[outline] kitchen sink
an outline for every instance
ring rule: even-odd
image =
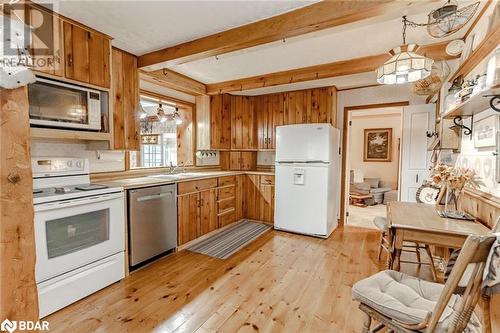
[[[202,177],[211,175],[213,173],[193,172],[187,172],[185,173],[164,174],[148,175],[150,176],[146,176],[152,178],[157,178],[171,180],[175,180],[185,178],[198,177]]]
[[[171,180],[175,180],[181,178],[176,175],[170,174],[158,174],[154,175],[150,175],[146,177],[153,178],[157,178]]]

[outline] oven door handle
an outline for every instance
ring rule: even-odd
[[[35,211],[42,211],[63,208],[77,206],[87,204],[91,204],[109,201],[114,199],[123,198],[123,191],[118,193],[114,193],[87,197],[81,198],[70,199],[59,201],[41,204],[39,205],[35,205]]]

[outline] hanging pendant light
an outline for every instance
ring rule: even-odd
[[[428,15],[427,30],[430,36],[437,38],[441,38],[452,34],[456,32],[466,25],[472,18],[475,14],[481,3],[478,1],[467,6],[459,8],[457,0],[447,0],[443,6],[433,11]]]
[[[381,84],[402,84],[419,80],[425,78],[430,75],[432,68],[433,60],[422,55],[417,54],[418,45],[414,44],[406,44],[406,33],[407,21],[406,16],[403,16],[403,45],[393,48],[389,53],[392,57],[377,69],[377,82]]]
[[[160,102],[159,105],[157,109],[157,116],[160,122],[163,123],[167,121],[167,117],[162,107],[162,105]]]
[[[178,111],[178,107],[176,107],[175,110],[173,117],[176,125],[178,125],[182,124],[183,121],[182,120]]]

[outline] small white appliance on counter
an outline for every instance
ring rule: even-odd
[[[124,198],[123,187],[108,187],[90,183],[88,159],[79,158],[32,158],[33,180],[33,196],[35,216],[34,221],[36,253],[36,280],[38,292],[40,319],[123,278],[125,273],[124,268],[125,233]]]
[[[339,148],[339,131],[328,124],[305,124],[282,126],[277,127],[276,134],[276,142],[275,219],[274,223],[275,229],[327,238],[337,226],[339,200],[338,195],[338,186],[340,153]]]

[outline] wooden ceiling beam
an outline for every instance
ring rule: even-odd
[[[202,83],[191,78],[171,70],[165,69],[162,69],[150,72],[146,72],[141,69],[139,73],[141,81],[142,80],[179,91],[195,96],[200,95],[206,94],[206,86]]]
[[[215,94],[246,90],[294,83],[342,76],[374,71],[379,66],[389,59],[390,55],[389,53],[369,56],[319,65],[278,72],[257,76],[217,83],[207,85],[207,94]],[[435,60],[445,60],[457,58],[446,54],[445,49],[448,42],[441,42],[420,47],[417,53],[425,55]]]
[[[251,47],[330,28],[355,22],[383,15],[398,15],[415,3],[419,4],[436,2],[438,0],[416,0],[408,1],[386,0],[376,0],[354,1],[343,0],[341,1],[323,1],[282,14],[215,34],[148,53],[138,57],[138,64],[140,68],[148,67],[154,69],[172,66]]]

